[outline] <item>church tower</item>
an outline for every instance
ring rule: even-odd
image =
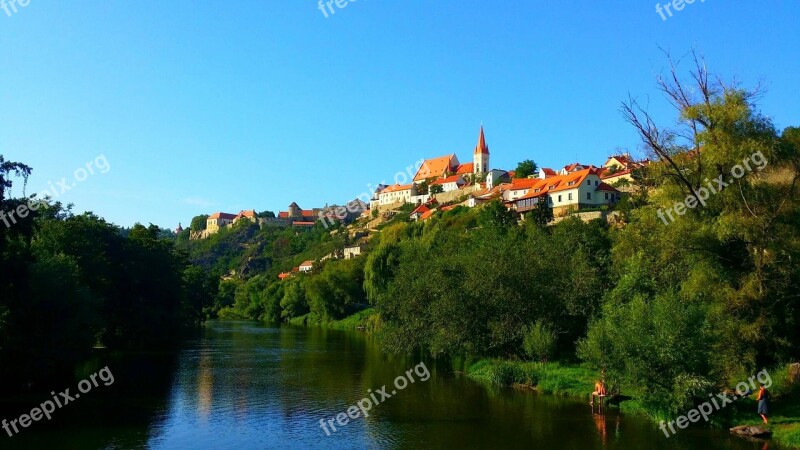
[[[473,157],[474,169],[474,174],[482,174],[489,171],[489,149],[485,141],[483,126],[481,125],[478,143],[474,151]]]

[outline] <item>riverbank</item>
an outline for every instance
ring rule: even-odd
[[[354,330],[368,332],[375,332],[379,327],[379,318],[375,309],[370,307],[337,321],[324,321],[316,319],[310,313],[289,320],[288,323],[295,325],[308,326],[321,326],[327,328],[342,330]]]
[[[594,383],[598,375],[596,371],[580,365],[564,365],[556,362],[542,363],[500,360],[496,359],[482,359],[467,367],[465,372],[468,377],[474,380],[500,386],[530,389],[546,394],[588,399],[589,394],[594,390]],[[800,401],[797,394],[800,388],[789,381],[788,370],[784,369],[774,371],[772,391],[774,400],[768,428],[773,434],[773,441],[789,448],[800,449]],[[728,428],[738,425],[763,426],[762,422],[755,413],[757,404],[751,397],[740,401],[728,410],[721,420],[713,421],[714,426]],[[648,409],[638,401],[635,389],[622,393],[633,398],[620,404],[620,410],[627,413],[645,416],[657,423],[664,419],[661,414]]]

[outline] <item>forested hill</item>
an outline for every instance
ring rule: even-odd
[[[642,404],[667,414],[683,411],[713,392],[732,386],[763,368],[781,367],[800,358],[800,203],[796,194],[800,167],[800,128],[778,130],[753,102],[758,96],[737,87],[708,84],[715,77],[699,77],[696,86],[663,83],[663,90],[677,110],[678,126],[660,128],[633,100],[623,107],[624,117],[635,127],[655,162],[644,170],[637,190],[617,205],[622,220],[613,227],[601,220],[587,223],[573,218],[548,226],[537,220],[518,221],[501,203],[493,202],[474,208],[456,207],[422,222],[410,222],[404,213],[369,235],[365,255],[351,260],[321,259],[351,243],[353,229],[278,229],[241,225],[204,241],[178,240],[193,260],[225,277],[211,312],[233,317],[313,323],[340,320],[368,307],[369,324],[387,350],[404,353],[416,348],[434,356],[495,357],[538,360],[582,361],[597,369],[605,368],[613,379],[642,393]],[[312,273],[277,278],[306,259],[318,261]]]

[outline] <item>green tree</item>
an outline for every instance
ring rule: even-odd
[[[518,165],[515,171],[514,178],[527,178],[532,175],[536,174],[538,170],[538,165],[532,160],[528,159],[518,163]]]
[[[209,217],[209,215],[198,215],[193,218],[190,225],[191,231],[201,231],[206,230],[207,224],[207,220]]]

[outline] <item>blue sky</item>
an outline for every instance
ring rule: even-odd
[[[619,103],[631,93],[646,101],[661,123],[674,123],[674,116],[656,90],[654,80],[666,65],[660,46],[679,56],[696,47],[712,70],[726,78],[736,77],[749,87],[762,80],[768,89],[759,106],[781,128],[799,124],[800,33],[797,28],[800,5],[796,0],[757,2],[741,0],[698,0],[663,22],[652,1],[484,1],[358,0],[325,19],[315,0],[213,1],[74,1],[32,0],[9,17],[0,8],[0,155],[33,166],[28,192],[41,192],[103,154],[111,170],[96,172],[57,198],[127,227],[138,221],[172,227],[202,213],[248,209],[281,211],[293,200],[305,208],[345,202],[422,158],[456,153],[464,163],[469,160],[483,121],[494,167],[510,169],[529,157],[541,165],[557,167],[576,161],[599,164],[618,147],[637,152],[638,138],[618,113]]]

